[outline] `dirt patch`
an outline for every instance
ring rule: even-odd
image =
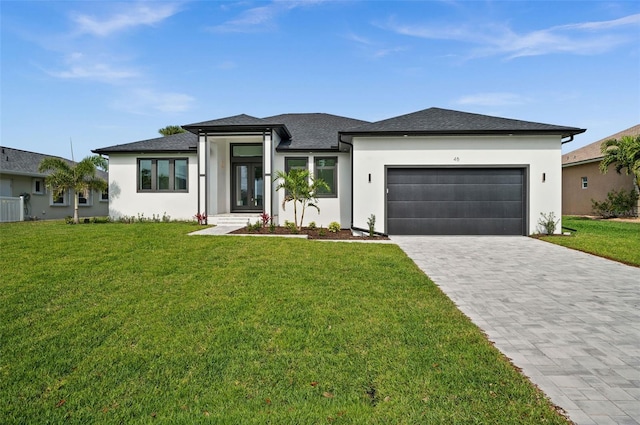
[[[592,216],[586,215],[584,216],[580,216],[583,217],[588,218],[593,220],[610,221],[627,222],[636,223],[640,224],[640,217],[624,217],[610,218],[606,219],[596,216]]]
[[[246,227],[237,230],[230,233],[231,234],[278,235],[307,235],[308,239],[344,240],[367,240],[371,241],[380,240],[387,240],[390,239],[386,236],[377,235],[373,237],[353,235],[351,230],[347,229],[342,229],[337,232],[331,232],[326,229],[315,229],[303,228],[297,233],[293,233],[289,228],[277,226],[272,233],[268,227],[253,231],[248,231]]]

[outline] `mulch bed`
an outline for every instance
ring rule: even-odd
[[[313,229],[303,228],[297,233],[292,233],[289,228],[279,226],[274,229],[274,232],[270,232],[269,227],[263,228],[256,231],[248,231],[246,227],[245,227],[229,233],[234,234],[253,234],[257,235],[261,234],[266,235],[291,235],[295,234],[300,235],[307,235],[308,239],[344,240],[388,240],[389,237],[377,235],[373,237],[365,236],[356,236],[352,234],[351,230],[347,229],[342,229],[338,232],[331,232],[324,228],[322,236],[320,229]]]

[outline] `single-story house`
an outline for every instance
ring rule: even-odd
[[[227,216],[238,216],[246,224],[245,214],[267,213],[278,223],[294,220],[291,205],[282,205],[284,193],[276,191],[275,172],[302,166],[327,182],[330,189],[318,195],[320,212],[308,209],[304,224],[314,221],[320,227],[336,221],[344,228],[366,231],[368,217],[375,215],[377,232],[387,234],[453,234],[524,235],[537,233],[540,213],[561,215],[561,146],[586,129],[523,121],[436,108],[432,108],[372,123],[356,119],[321,113],[285,114],[262,118],[240,115],[185,125],[186,133],[97,149],[95,153],[109,156],[110,213],[113,217],[162,214],[175,218],[192,219],[196,213],[205,213],[212,224],[223,223]]]
[[[7,147],[0,146],[0,197],[5,208],[18,201],[19,197],[23,196],[23,212],[22,216],[24,220],[35,219],[60,219],[73,215],[74,204],[73,197],[79,195],[80,216],[88,217],[99,216],[107,216],[109,212],[107,192],[88,191],[80,194],[65,192],[62,196],[56,197],[45,185],[45,178],[48,173],[42,173],[38,171],[39,165],[44,158],[56,156],[38,153]],[[9,218],[10,209],[2,208],[2,215],[0,221],[17,221],[14,214]],[[98,171],[98,176],[108,181],[107,172]],[[71,160],[60,158],[72,164]]]
[[[633,190],[633,175],[619,174],[615,171],[615,167],[611,166],[608,172],[604,175],[600,170],[600,163],[603,158],[601,147],[602,143],[610,139],[619,139],[625,136],[635,136],[640,135],[640,124],[629,128],[565,154],[562,157],[562,209],[564,214],[571,215],[592,215],[592,199],[602,201],[607,199],[607,193],[613,190],[623,190],[628,191]]]

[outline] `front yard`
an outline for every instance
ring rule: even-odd
[[[395,245],[353,244],[278,238],[192,237],[185,235],[198,227],[181,223],[102,224],[69,226],[59,222],[0,224],[0,415],[5,423],[306,423],[494,423],[511,424],[568,423],[548,402],[488,341],[484,336]]]
[[[635,266],[640,267],[640,222],[625,222],[610,220],[593,219],[581,217],[564,216],[561,225],[578,230],[571,236],[545,236],[541,239],[564,246]]]

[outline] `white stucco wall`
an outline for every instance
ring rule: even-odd
[[[537,233],[540,214],[554,212],[557,218],[561,218],[562,186],[561,159],[561,136],[440,136],[416,137],[354,137],[353,142],[354,169],[353,174],[354,200],[353,226],[367,229],[367,219],[373,213],[376,217],[376,231],[386,233],[385,205],[386,201],[385,166],[453,166],[457,167],[482,166],[508,166],[529,167],[526,173],[528,198],[527,202],[528,214],[527,218],[529,233]],[[546,181],[541,181],[544,172]],[[371,183],[367,178],[371,173]]]
[[[112,218],[116,219],[122,216],[137,216],[142,213],[147,219],[154,215],[162,217],[166,213],[171,219],[188,220],[193,220],[198,208],[198,195],[197,191],[198,175],[198,161],[196,153],[178,153],[174,154],[110,154],[109,159],[109,214]],[[188,192],[137,192],[137,161],[140,158],[188,158]]]
[[[306,208],[303,225],[313,221],[319,226],[327,227],[333,221],[339,222],[342,228],[349,228],[351,216],[351,161],[348,153],[328,152],[298,152],[284,153],[277,152],[274,157],[274,171],[285,171],[285,158],[306,158],[311,173],[315,175],[314,164],[315,157],[337,157],[338,168],[337,173],[338,185],[336,198],[319,198],[318,204],[320,212],[313,208]],[[281,208],[284,197],[284,191],[280,190],[274,194],[274,211],[278,211],[279,224],[283,224],[285,220],[294,221],[293,204],[290,202],[286,204],[285,209]]]

